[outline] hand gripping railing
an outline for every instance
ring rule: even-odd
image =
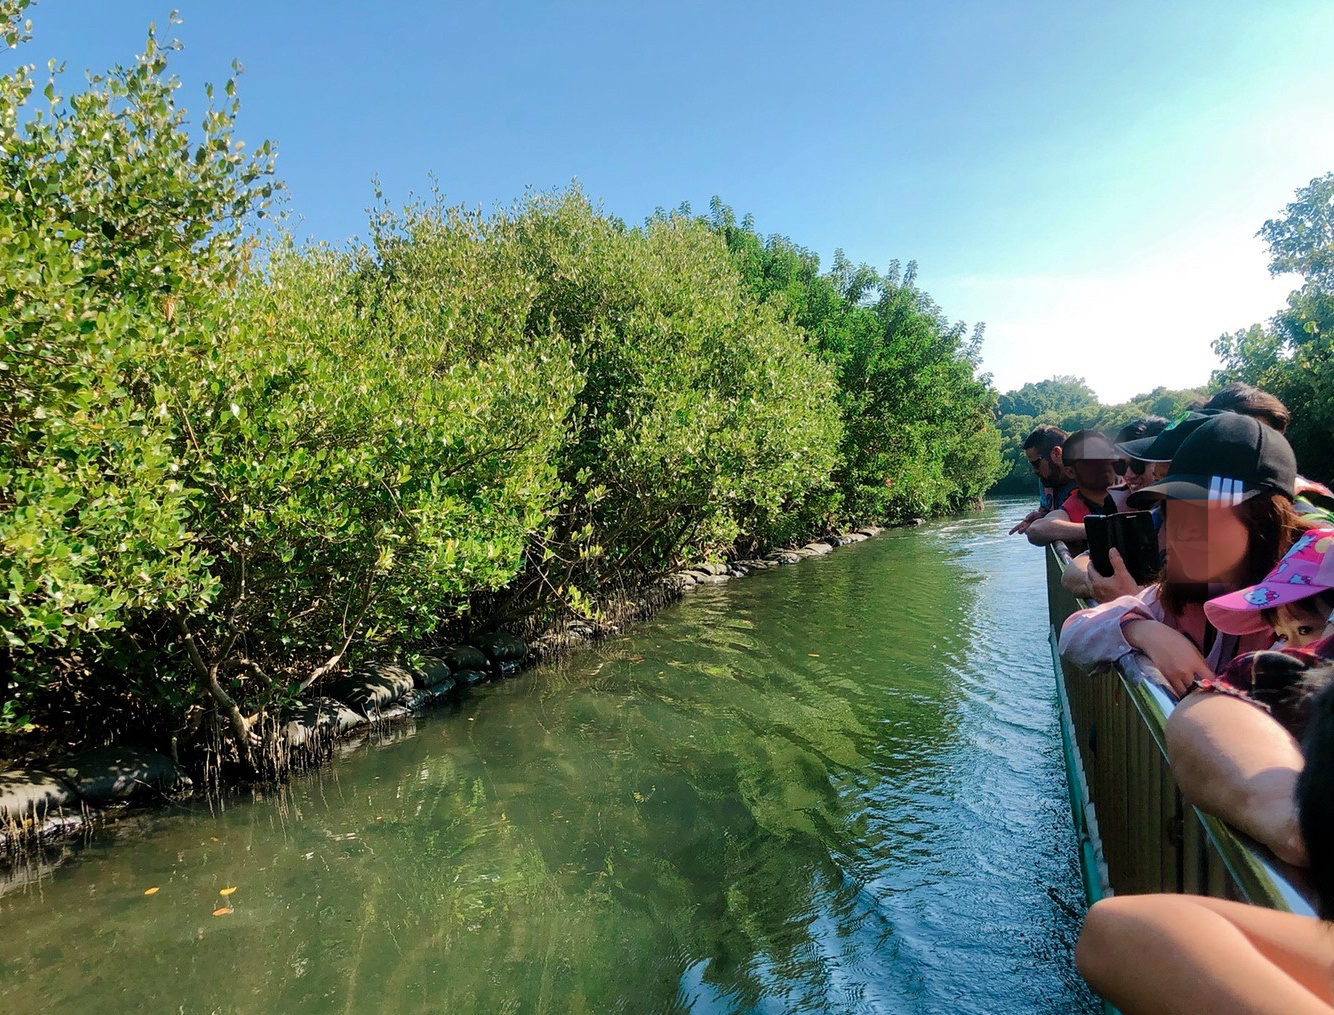
[[[1297,872],[1245,836],[1185,802],[1171,774],[1166,751],[1165,726],[1175,704],[1160,673],[1139,654],[1128,655],[1113,669],[1088,673],[1060,659],[1056,644],[1062,624],[1071,613],[1088,605],[1061,587],[1061,575],[1072,557],[1059,541],[1048,548],[1048,592],[1052,648],[1075,827],[1079,836],[1086,894],[1091,902],[1108,893],[1186,892],[1233,899],[1299,913],[1313,913]]]

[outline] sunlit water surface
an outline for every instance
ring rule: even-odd
[[[1005,529],[1025,505],[1002,502],[979,514],[892,533],[819,559],[694,593],[622,639],[478,691],[458,707],[434,712],[273,793],[213,810],[200,803],[118,826],[39,883],[0,896],[0,1010],[10,1012],[885,1012],[1068,1013],[1094,1010],[1070,960],[1082,909],[1065,796],[1045,616],[1041,555]]]

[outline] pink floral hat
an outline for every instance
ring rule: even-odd
[[[1334,528],[1319,528],[1305,532],[1267,577],[1256,585],[1210,600],[1204,607],[1208,620],[1219,630],[1229,634],[1244,635],[1263,631],[1267,626],[1261,618],[1261,611],[1291,603],[1334,587],[1334,532]]]

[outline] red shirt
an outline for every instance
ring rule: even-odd
[[[1090,504],[1082,495],[1079,490],[1075,489],[1060,506],[1072,522],[1082,523],[1088,515],[1104,513],[1104,508],[1102,504],[1094,505]]]

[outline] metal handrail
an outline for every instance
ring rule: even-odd
[[[1284,872],[1286,867],[1266,848],[1219,820],[1182,801],[1195,815],[1210,848],[1228,874],[1227,892],[1251,903],[1312,916],[1315,912],[1303,889]],[[1143,656],[1137,653],[1123,657],[1115,666],[1116,674],[1145,731],[1149,734],[1167,765],[1166,724],[1177,703],[1160,672]],[[1055,558],[1057,575],[1072,559],[1067,547],[1059,541],[1048,548]],[[1064,723],[1073,722],[1064,681],[1065,675],[1057,658]],[[1080,831],[1093,837],[1093,852],[1101,862],[1102,844],[1094,813],[1089,815],[1092,827]],[[1056,598],[1050,592],[1053,647],[1066,616],[1057,617]],[[1098,801],[1091,800],[1087,784],[1082,787],[1085,810],[1096,811]],[[1086,600],[1069,595],[1069,600],[1077,609],[1094,605]],[[1085,759],[1078,759],[1079,777],[1082,781]],[[1142,788],[1127,784],[1125,791],[1130,794]]]

